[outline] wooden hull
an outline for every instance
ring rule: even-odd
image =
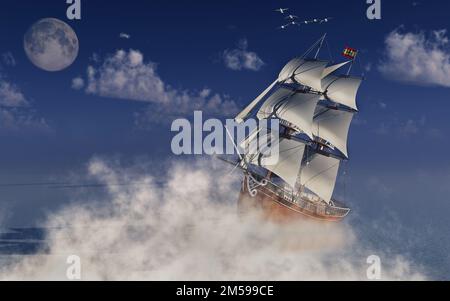
[[[289,201],[273,191],[269,186],[261,186],[256,188],[256,195],[254,196],[250,193],[244,179],[239,198],[238,205],[239,214],[243,215],[254,212],[262,214],[263,218],[278,223],[285,223],[294,222],[303,219],[327,222],[338,222],[343,220],[347,215],[350,210],[345,208],[330,209],[323,205],[317,204],[303,200],[299,203],[296,203]]]

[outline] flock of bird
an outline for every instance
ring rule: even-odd
[[[321,19],[315,19],[302,21],[298,21],[299,17],[295,15],[291,14],[287,14],[287,12],[291,9],[287,8],[280,8],[275,10],[275,11],[287,16],[284,18],[290,22],[277,28],[283,30],[289,28],[287,27],[292,26],[294,25],[299,26],[303,24],[307,25],[308,24],[314,24],[312,23],[320,24],[329,22],[332,18],[333,17],[329,17]]]

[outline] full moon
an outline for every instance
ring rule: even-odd
[[[76,34],[70,26],[64,22],[54,18],[46,18],[38,21],[29,29],[24,38],[24,49],[30,61],[37,67],[50,72],[60,71],[70,66],[74,62],[78,55],[79,47],[79,42]]]

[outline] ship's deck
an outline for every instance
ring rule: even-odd
[[[296,194],[291,190],[286,189],[274,183],[267,181],[267,184],[259,187],[258,189],[263,190],[265,194],[271,194],[275,195],[274,201],[278,202],[282,205],[294,210],[298,209],[299,212],[309,212],[313,216],[317,216],[330,217],[342,219],[348,215],[351,209],[338,206],[339,202],[333,200],[334,206],[326,203],[316,196],[312,194],[303,192],[300,195]],[[251,175],[259,181],[265,180],[259,176]]]

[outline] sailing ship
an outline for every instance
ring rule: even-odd
[[[357,54],[354,48],[345,48],[343,55],[350,59],[334,65],[330,60],[317,59],[326,38],[324,34],[302,57],[294,58],[284,67],[276,80],[259,96],[244,109],[235,119],[237,123],[243,123],[255,114],[258,120],[279,119],[279,137],[275,140],[273,130],[259,128],[247,136],[245,140],[238,143],[244,151],[234,163],[244,171],[244,177],[238,203],[240,212],[245,213],[257,208],[270,220],[287,221],[305,218],[331,222],[341,221],[349,214],[350,208],[337,200],[333,196],[341,163],[350,159],[347,144],[350,126],[354,116],[358,111],[356,97],[363,78],[349,75]],[[260,145],[257,151],[251,149],[250,144],[258,139],[265,140],[265,148],[278,148],[278,159],[275,163],[270,161]],[[345,75],[337,72],[346,65],[350,67]],[[314,50],[316,55],[310,57]]]

